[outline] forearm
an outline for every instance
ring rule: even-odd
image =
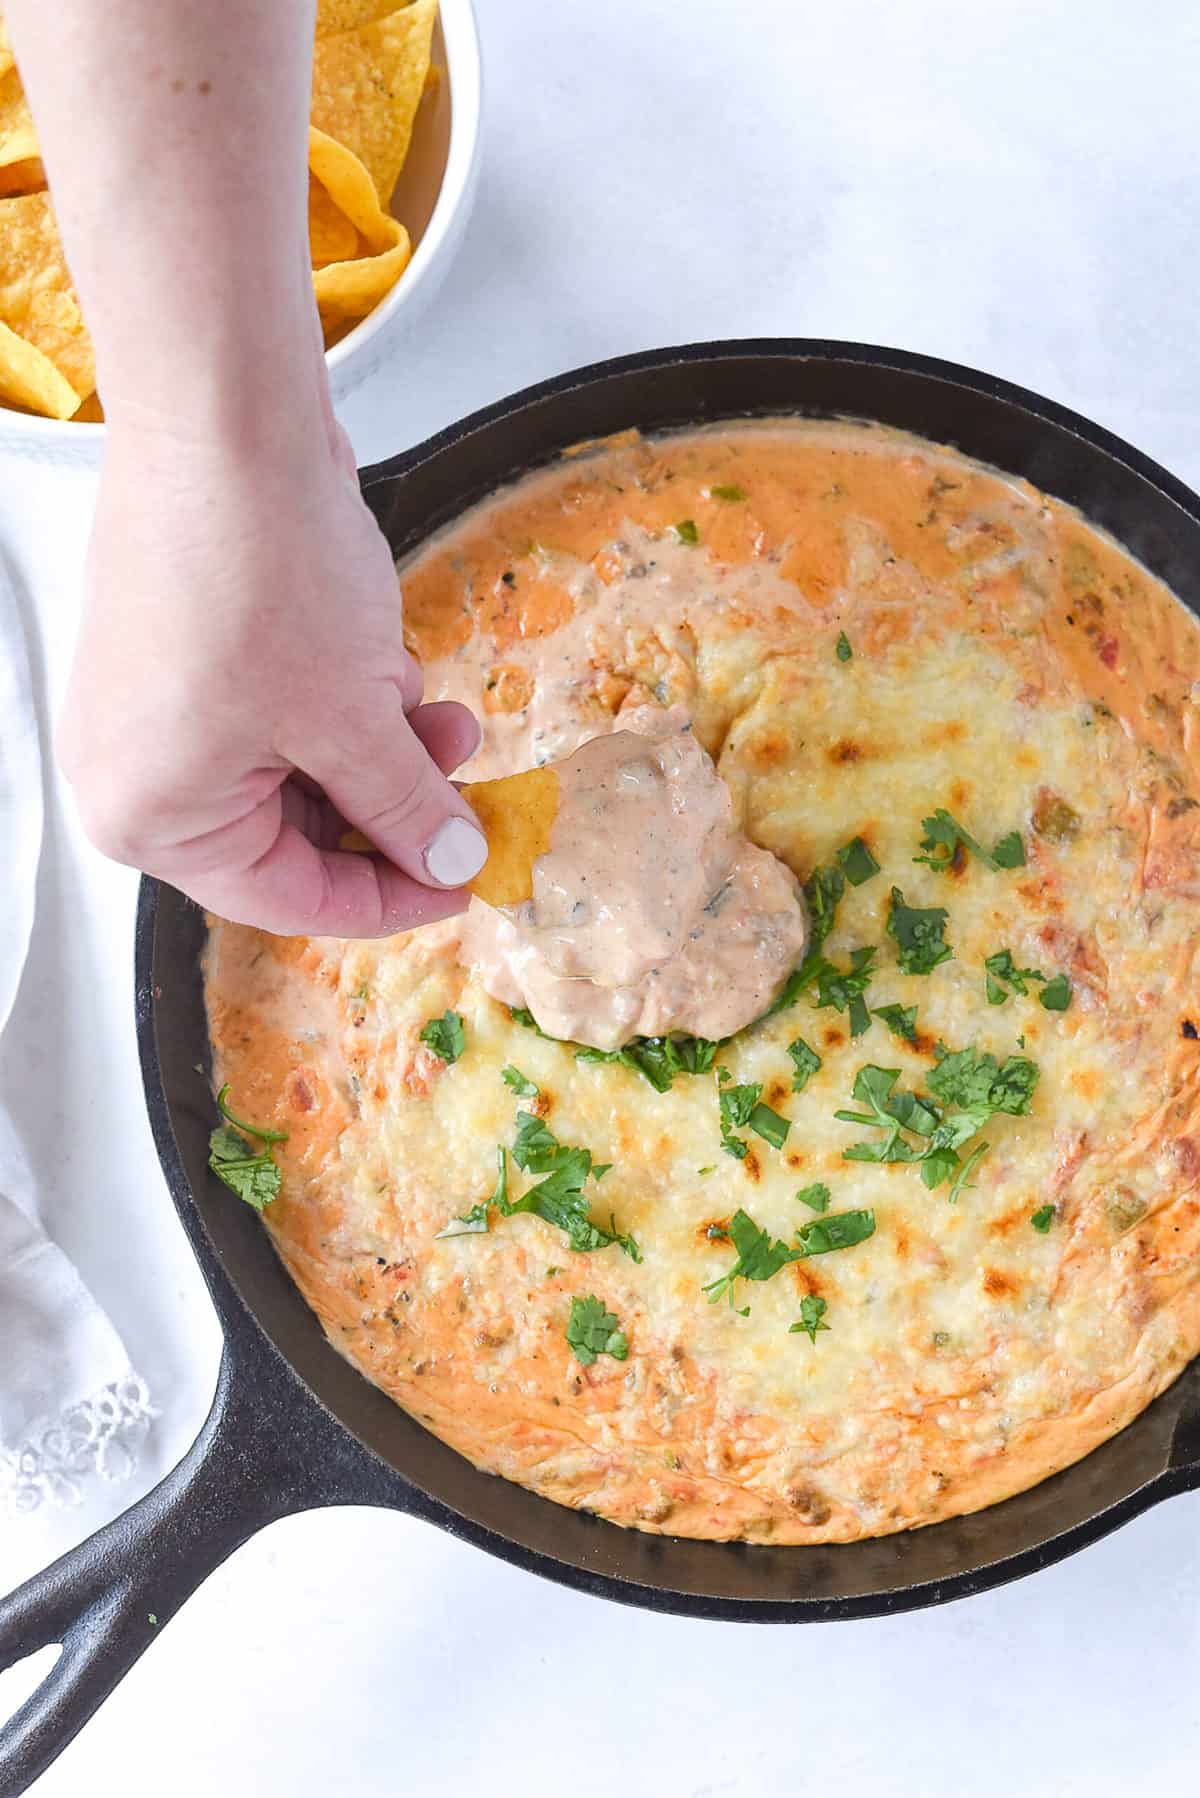
[[[190,435],[288,432],[325,410],[324,379],[306,243],[307,137],[314,0],[78,0],[7,0],[10,31],[36,122],[68,260],[95,343],[101,390],[109,420],[169,421]]]

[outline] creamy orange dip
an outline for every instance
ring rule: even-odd
[[[576,811],[512,940],[473,948],[474,917],[377,943],[282,941],[214,921],[205,967],[215,1066],[239,1115],[288,1132],[264,1226],[334,1343],[367,1377],[480,1467],[635,1528],[719,1539],[831,1543],[928,1523],[1002,1499],[1086,1454],[1146,1406],[1200,1349],[1200,634],[1194,618],[1121,548],[1051,497],[936,445],[870,427],[779,421],[603,446],[509,487],[428,542],[400,571],[408,631],[431,697],[461,697],[482,714],[486,736],[467,774],[483,779],[583,753]],[[812,939],[769,1014],[723,1041],[723,984],[779,980],[773,950],[747,955],[705,896],[720,867],[754,866],[780,869],[777,903],[795,930],[795,878],[812,897]],[[604,810],[630,731],[647,815],[685,786],[684,828],[653,826],[606,860]],[[698,908],[704,941],[681,998],[650,1010],[648,973],[685,953]],[[541,1035],[503,1001],[546,986]],[[579,872],[602,889],[572,937]],[[737,897],[735,918],[771,915],[777,900]],[[654,1032],[688,1026],[674,1062]],[[636,1035],[616,1056],[578,1043],[617,1039]],[[638,894],[639,924],[623,935],[619,918]]]
[[[500,912],[475,899],[464,931],[463,956],[490,995],[511,1006],[528,1007],[540,1026],[551,1034],[603,1049],[617,1048],[633,1037],[682,1032],[715,1039],[731,1035],[765,1011],[804,952],[808,935],[806,910],[797,879],[785,865],[734,829],[731,796],[691,729],[663,709],[644,706],[621,713],[622,730],[589,740],[559,765],[560,801],[548,852],[534,864],[532,897],[521,907]]]

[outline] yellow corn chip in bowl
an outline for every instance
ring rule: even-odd
[[[0,404],[53,419],[66,420],[75,416],[83,398],[47,356],[0,320]]]
[[[35,130],[17,71],[11,64],[7,71],[0,74],[0,197],[34,192],[45,187],[45,177]]]
[[[385,344],[427,304],[459,241],[475,186],[479,101],[478,43],[469,0],[329,0],[317,0],[312,120],[326,147],[310,158],[308,221],[314,286],[326,341],[331,389],[338,402],[382,359]],[[35,130],[0,16],[0,321],[9,333],[0,342],[0,437],[6,449],[53,456],[56,443],[67,461],[96,461],[102,448],[99,432],[82,432],[76,448],[58,428],[59,421],[102,422],[90,343],[62,257]],[[26,210],[12,215],[9,202],[21,202]],[[444,66],[432,71],[431,54]]]
[[[0,199],[0,321],[9,333],[0,347],[5,373],[0,375],[6,386],[23,386],[40,398],[17,403],[55,418],[71,417],[84,397],[95,389],[95,361],[91,342],[70,280],[48,194],[43,192]],[[45,359],[74,393],[68,408],[65,388],[48,380],[29,357],[20,355],[12,341],[13,336]]]
[[[406,158],[431,59],[432,36],[438,9],[437,0],[412,0],[409,4],[337,35],[318,37],[314,51],[311,124],[350,149],[371,175],[381,206],[387,206]]]

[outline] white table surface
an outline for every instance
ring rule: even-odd
[[[1003,8],[919,0],[702,4],[642,0],[553,8],[538,0],[481,0],[486,86],[485,163],[478,210],[441,299],[405,348],[344,409],[363,462],[385,456],[517,386],[607,354],[708,337],[781,333],[873,340],[942,355],[1021,382],[1092,415],[1200,487],[1200,357],[1197,353],[1200,29],[1186,0],[1012,0]],[[878,1622],[774,1630],[666,1619],[561,1591],[390,1513],[337,1510],[280,1522],[237,1553],[181,1612],[38,1789],[39,1793],[390,1797],[394,1794],[705,1798],[813,1792],[855,1798],[1195,1792],[1200,1736],[1200,1496],[1188,1495],[1036,1579],[939,1610]],[[141,1111],[129,999],[133,878],[88,850],[60,793],[42,868],[38,936],[6,1054],[19,1079],[21,1119],[45,1186],[47,1221],[112,1314],[163,1410],[136,1485],[101,1490],[81,1509],[0,1526],[0,1588],[16,1582],[133,1499],[177,1459],[200,1423],[215,1381],[218,1333],[161,1181]],[[0,548],[28,584],[50,704],[62,686],[92,486],[89,475],[0,464]],[[0,1713],[29,1685],[28,1665],[0,1683]]]

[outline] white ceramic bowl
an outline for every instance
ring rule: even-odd
[[[382,363],[437,292],[465,231],[477,184],[481,99],[481,75],[478,37],[472,0],[442,0],[433,42],[433,61],[444,77],[418,110],[410,151],[392,200],[392,212],[405,224],[413,242],[413,256],[399,281],[381,303],[326,354],[334,403],[346,397]],[[103,424],[51,420],[0,408],[0,454],[75,467],[99,465],[106,430]]]

